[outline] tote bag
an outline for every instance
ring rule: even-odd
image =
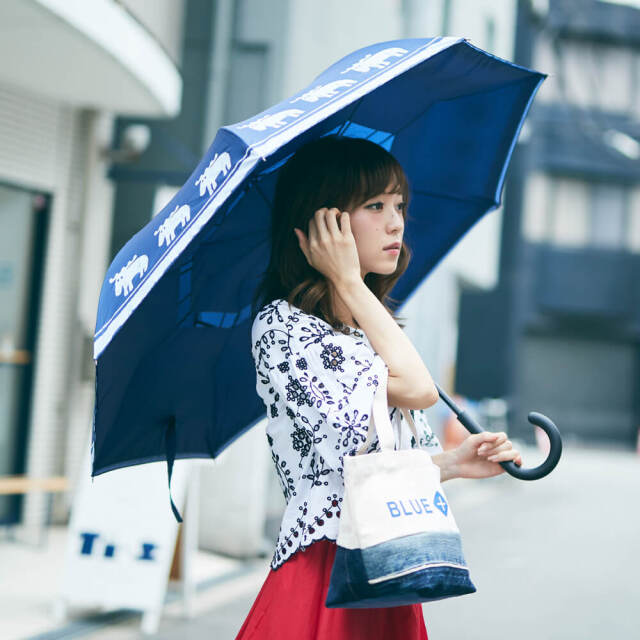
[[[385,375],[375,392],[367,439],[355,454],[344,457],[344,492],[336,551],[325,605],[329,608],[364,608],[397,606],[443,599],[475,592],[463,554],[460,534],[444,491],[440,484],[440,469],[431,459],[431,455],[423,449],[395,449],[395,440],[387,406],[387,380]],[[419,438],[413,418],[407,409],[401,410],[418,443]],[[377,432],[381,451],[363,455]]]

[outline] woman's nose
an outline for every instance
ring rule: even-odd
[[[392,229],[403,228],[404,220],[401,212],[391,210],[392,211],[388,219],[388,226]]]

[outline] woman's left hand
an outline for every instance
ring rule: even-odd
[[[450,450],[452,465],[455,470],[455,476],[463,478],[484,478],[496,476],[505,471],[499,463],[500,462],[512,460],[518,467],[523,463],[520,453],[512,448],[512,444],[504,432],[481,432],[483,433],[469,435],[457,448]]]

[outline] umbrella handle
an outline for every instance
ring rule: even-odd
[[[532,468],[523,468],[518,466],[512,461],[499,462],[505,471],[514,477],[523,480],[536,480],[548,475],[556,466],[561,456],[562,450],[562,440],[559,431],[553,421],[543,414],[536,412],[529,412],[528,417],[529,422],[542,428],[549,438],[550,448],[548,456],[539,466]],[[455,413],[457,418],[465,427],[471,433],[477,434],[485,431],[470,415],[460,409],[436,384],[440,396]]]

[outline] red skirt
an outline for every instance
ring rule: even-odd
[[[305,550],[296,553],[276,570],[270,571],[235,640],[370,640],[386,640],[398,638],[405,640],[428,640],[421,604],[376,608],[351,609],[327,608],[325,604],[333,562],[337,547],[334,541],[320,540],[315,542]]]

